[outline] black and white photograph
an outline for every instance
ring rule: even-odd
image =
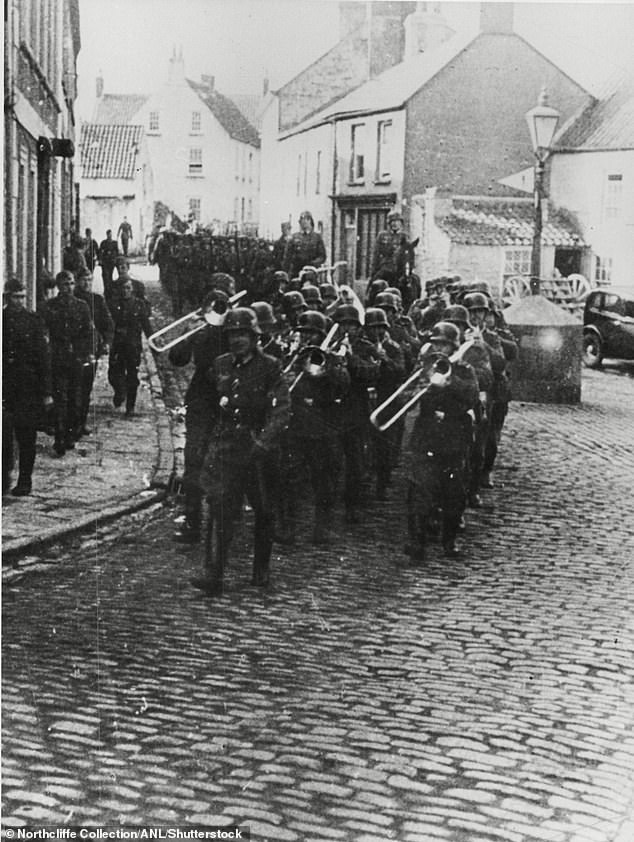
[[[634,2],[500,2],[489,0],[4,0],[2,439],[1,834],[4,840],[248,840],[255,842],[634,842]]]

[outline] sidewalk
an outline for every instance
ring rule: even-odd
[[[55,457],[52,438],[42,433],[38,434],[37,453],[33,479],[33,492],[29,497],[15,498],[9,494],[2,500],[2,536],[3,564],[11,563],[69,534],[103,524],[120,516],[151,505],[164,497],[172,479],[174,456],[169,419],[162,397],[162,390],[152,353],[145,344],[139,376],[140,382],[135,417],[127,420],[122,409],[113,409],[112,391],[107,378],[108,358],[101,359],[95,380],[88,424],[93,434],[82,439],[62,458]]]

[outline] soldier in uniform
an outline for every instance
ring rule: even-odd
[[[312,539],[315,544],[327,544],[330,539],[330,531],[336,495],[336,484],[340,459],[339,439],[341,419],[341,402],[349,386],[350,378],[343,356],[320,348],[327,335],[327,319],[321,312],[308,310],[299,317],[300,345],[289,371],[291,399],[291,417],[285,441],[284,461],[281,472],[285,482],[282,488],[282,505],[280,529],[287,543],[293,543],[297,501],[300,495],[302,471],[307,468],[313,492],[314,514]]]
[[[112,239],[112,229],[106,230],[106,238],[100,243],[99,250],[99,263],[101,264],[104,296],[108,301],[110,294],[110,288],[113,282],[113,274],[116,264],[116,260],[119,253],[117,241]]]
[[[50,351],[45,326],[40,316],[27,310],[25,306],[26,289],[23,283],[16,278],[10,278],[5,285],[6,305],[3,309],[3,348],[2,383],[3,413],[2,494],[8,493],[14,460],[14,437],[17,443],[19,458],[19,471],[17,483],[11,491],[12,496],[25,496],[30,494],[32,489],[32,476],[35,460],[38,423],[42,415],[53,406]]]
[[[403,267],[398,264],[407,245],[407,238],[403,229],[403,218],[400,212],[394,210],[387,214],[387,229],[379,233],[374,244],[371,267],[371,281],[382,279],[392,284],[397,283],[403,273]]]
[[[175,541],[185,544],[194,544],[199,542],[201,536],[203,491],[200,484],[200,473],[211,436],[217,412],[216,398],[207,374],[217,358],[227,352],[227,341],[221,325],[207,324],[204,328],[171,348],[169,352],[169,361],[178,368],[193,361],[194,372],[185,395],[185,437],[183,482],[185,518],[181,528],[174,536]],[[228,308],[228,295],[223,290],[217,289],[208,293],[203,302],[201,313],[205,314],[214,309],[220,313]]]
[[[99,249],[99,245],[93,237],[91,228],[85,228],[84,255],[87,268],[93,273],[98,263]]]
[[[135,296],[133,290],[132,279],[122,281],[121,297],[114,300],[111,311],[114,324],[114,335],[109,364],[108,377],[114,391],[113,402],[116,409],[126,402],[126,417],[132,417],[134,413],[139,382],[138,374],[141,358],[143,332],[148,338],[153,332],[149,321],[150,309],[148,302]]]
[[[481,483],[481,488],[492,488],[493,484],[491,476],[498,450],[511,396],[510,381],[510,369],[518,354],[518,346],[515,338],[505,322],[502,312],[490,304],[490,310],[486,317],[486,338],[491,332],[497,335],[506,361],[505,370],[497,372],[494,383],[490,413],[490,426],[485,448],[483,468]]]
[[[63,270],[56,276],[57,296],[44,302],[40,311],[49,333],[51,347],[53,395],[55,408],[55,436],[54,449],[57,455],[63,456],[67,449],[73,449],[80,433],[83,368],[94,363],[93,348],[93,326],[88,305],[74,296],[75,281],[71,272]]]
[[[452,362],[447,371],[437,362],[437,353],[448,359],[458,349],[460,342],[459,330],[454,324],[441,321],[436,324],[430,338],[430,350],[424,349],[419,361],[422,373],[428,384],[425,392],[418,402],[419,410],[415,420],[409,444],[408,532],[409,540],[405,550],[415,564],[424,560],[428,521],[436,507],[442,508],[442,540],[446,557],[455,557],[460,553],[455,544],[466,502],[467,476],[467,463],[472,434],[472,420],[469,412],[479,397],[476,375],[470,365],[462,362]]]
[[[344,498],[346,523],[356,523],[360,521],[359,509],[360,497],[363,475],[364,451],[369,439],[369,421],[370,409],[368,388],[376,386],[381,364],[374,347],[367,339],[363,338],[358,310],[352,305],[340,305],[334,313],[334,321],[338,323],[342,347],[347,350],[346,360],[350,379],[350,388],[342,402],[342,425],[341,440],[345,461]]]
[[[291,236],[291,222],[281,222],[281,237],[274,243],[273,254],[273,259],[276,270],[282,270],[284,265],[284,259],[287,246]]]
[[[302,286],[301,293],[303,296],[309,310],[324,312],[324,304],[320,290],[320,288],[311,284],[306,284]]]
[[[78,432],[78,436],[89,435],[91,431],[87,426],[90,399],[99,358],[103,355],[107,355],[113,339],[114,327],[113,321],[104,299],[101,295],[92,292],[93,275],[88,269],[77,278],[75,290],[75,297],[88,305],[94,328],[92,353],[94,361],[82,368],[81,405]]]
[[[405,362],[403,352],[399,345],[390,338],[388,322],[384,311],[379,308],[367,308],[365,315],[364,333],[367,339],[374,347],[376,356],[380,364],[376,383],[377,403],[381,404],[395,391],[405,378]],[[374,465],[376,473],[376,498],[380,501],[385,501],[387,494],[387,489],[391,481],[391,474],[397,460],[400,444],[400,434],[396,423],[383,433],[372,428],[371,432],[374,446]]]
[[[425,282],[425,298],[413,302],[408,313],[416,329],[421,335],[423,342],[427,341],[425,334],[431,332],[435,324],[442,319],[443,312],[450,305],[450,299],[446,289],[447,283],[447,276],[440,276]]]
[[[300,231],[292,235],[287,245],[284,257],[284,269],[291,278],[295,278],[305,266],[320,267],[326,260],[326,252],[323,240],[320,234],[314,230],[314,220],[312,214],[308,211],[304,211],[299,218]]]
[[[129,242],[133,235],[131,226],[126,217],[125,216],[118,229],[117,237],[121,239],[122,249],[124,255],[127,256],[128,254]]]
[[[230,352],[217,358],[209,374],[215,398],[217,417],[201,478],[209,506],[203,576],[193,580],[193,584],[210,596],[222,593],[226,565],[234,528],[245,494],[253,510],[255,520],[254,537],[253,584],[260,587],[269,586],[269,568],[274,532],[272,503],[270,491],[277,462],[276,453],[280,435],[289,421],[289,395],[279,361],[263,353],[258,344],[259,329],[255,313],[248,308],[235,308],[227,314],[223,326]],[[214,528],[216,537],[215,553],[213,546]]]

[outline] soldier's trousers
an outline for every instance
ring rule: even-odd
[[[344,491],[344,503],[347,510],[356,508],[360,501],[364,462],[364,449],[368,432],[365,427],[360,426],[344,431],[341,436],[341,441],[345,462]]]
[[[82,370],[81,383],[81,399],[79,417],[79,428],[86,426],[87,422],[90,404],[90,400],[97,368],[97,362],[83,366]]]
[[[486,442],[484,456],[483,470],[488,473],[492,470],[496,459],[503,428],[508,411],[508,402],[494,401],[491,408],[489,433]]]
[[[202,519],[202,505],[203,493],[200,483],[200,473],[209,444],[213,426],[213,421],[207,405],[199,406],[190,403],[187,408],[185,424],[185,435],[183,488],[185,496],[185,515],[187,527],[196,532],[200,531]]]
[[[53,366],[52,374],[53,396],[55,411],[55,444],[68,446],[75,441],[79,430],[81,413],[81,389],[83,373],[83,367],[80,362],[67,367],[61,367]]]
[[[10,483],[10,474],[14,467],[14,438],[17,443],[19,458],[19,473],[18,482],[26,485],[30,485],[36,454],[37,429],[34,421],[30,423],[25,423],[14,417],[12,413],[3,411],[2,446],[2,489],[4,494],[7,490]]]
[[[102,263],[101,267],[104,296],[107,300],[111,300],[113,287],[113,275],[115,264]]]
[[[377,491],[384,491],[390,481],[392,471],[396,464],[398,457],[402,432],[398,424],[394,424],[387,430],[381,433],[373,427],[371,433],[374,450],[374,465],[376,473]]]
[[[281,496],[287,506],[287,511],[291,518],[295,516],[297,502],[304,484],[303,480],[305,471],[308,475],[312,489],[316,518],[325,517],[334,508],[336,496],[337,474],[340,461],[340,449],[336,437],[311,438],[295,434],[289,430],[285,443],[285,452],[280,472],[281,476],[280,485]]]
[[[487,414],[475,424],[473,440],[471,451],[469,470],[469,485],[468,487],[469,495],[476,495],[480,488],[485,459],[485,451],[490,429],[490,418]]]
[[[138,387],[139,383],[138,374],[141,358],[141,352],[135,348],[119,348],[113,346],[109,360],[108,379],[114,390],[115,400],[122,403],[125,398],[126,404],[126,409],[132,411],[135,406]]]
[[[427,524],[431,513],[437,508],[442,508],[443,530],[442,543],[449,543],[455,540],[466,503],[467,477],[467,453],[457,451],[448,453],[431,455],[423,454],[417,455],[415,470],[410,476],[407,501],[408,507],[408,529],[411,541],[424,545]]]

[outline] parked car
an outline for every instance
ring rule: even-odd
[[[585,302],[583,335],[584,351],[584,362],[589,367],[600,367],[605,356],[628,360],[634,360],[634,293],[609,289],[591,291]]]

